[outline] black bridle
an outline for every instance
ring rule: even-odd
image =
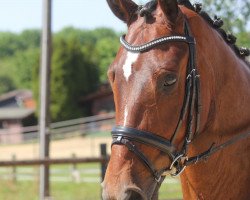
[[[189,158],[187,157],[187,153],[189,145],[192,141],[195,135],[199,133],[201,105],[200,90],[200,78],[196,66],[195,40],[192,36],[187,22],[185,19],[185,25],[184,29],[185,35],[165,36],[151,41],[145,44],[136,46],[130,45],[125,39],[125,35],[120,38],[121,44],[125,47],[127,51],[141,53],[150,50],[156,46],[171,42],[184,42],[188,44],[189,48],[189,56],[186,73],[185,91],[185,95],[182,108],[176,128],[170,140],[159,136],[153,133],[144,131],[129,127],[123,126],[117,126],[112,129],[112,134],[113,140],[112,145],[124,145],[137,156],[152,174],[157,182],[161,182],[163,177],[169,174],[173,176],[176,176],[182,173],[185,167],[198,162],[199,161],[204,160],[209,156],[219,150],[237,141],[250,136],[250,133],[239,135],[228,141],[227,142],[215,147],[213,145],[206,151],[196,156]],[[132,141],[138,142],[147,145],[154,147],[167,154],[171,160],[171,164],[168,168],[158,171],[156,170],[154,166],[141,151],[139,151]],[[179,152],[174,144],[176,138],[179,133],[184,121],[187,121],[185,135],[185,139],[182,147]]]

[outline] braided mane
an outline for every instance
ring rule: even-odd
[[[236,40],[237,40],[236,36],[230,33],[226,33],[226,31],[220,27],[224,26],[223,25],[223,20],[220,18],[216,16],[215,15],[213,20],[209,15],[208,14],[208,13],[202,10],[202,4],[200,3],[196,3],[192,5],[189,0],[177,0],[179,5],[183,5],[199,14],[203,19],[221,35],[224,40],[234,51],[237,56],[242,59],[250,66],[250,64],[247,60],[246,57],[250,55],[250,49],[242,47],[238,47],[236,44]],[[155,10],[157,2],[156,0],[152,0],[143,6],[140,6],[138,11],[140,15],[145,17],[145,20],[150,14],[151,16],[152,11]]]
[[[246,57],[250,55],[250,49],[243,47],[238,47],[236,44],[237,37],[230,33],[226,33],[226,31],[220,27],[224,26],[222,25],[224,24],[222,19],[216,16],[215,15],[213,20],[209,15],[208,14],[208,13],[202,10],[202,4],[200,3],[196,3],[193,5],[191,4],[189,0],[178,0],[178,4],[181,5],[183,5],[188,8],[194,11],[200,15],[205,21],[219,33],[227,44],[233,49],[237,56],[244,60],[247,64],[248,65],[250,66],[250,64],[247,60]]]

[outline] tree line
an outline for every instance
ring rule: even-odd
[[[53,51],[51,69],[51,104],[50,108],[52,121],[57,121],[75,118],[82,116],[87,112],[79,106],[79,99],[83,96],[95,91],[101,83],[107,81],[106,74],[107,69],[115,56],[119,46],[119,33],[107,28],[100,28],[93,30],[84,30],[68,27],[53,35]],[[17,89],[28,89],[32,90],[36,101],[39,95],[40,47],[41,36],[39,30],[26,30],[21,33],[0,32],[0,94]]]

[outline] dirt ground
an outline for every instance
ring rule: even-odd
[[[74,154],[78,157],[98,157],[100,154],[100,144],[104,143],[107,144],[107,152],[110,153],[111,137],[85,137],[87,138],[79,137],[74,138],[52,141],[50,147],[50,158],[69,158]],[[39,147],[37,143],[30,144],[22,144],[16,145],[0,146],[0,161],[7,160],[11,160],[14,154],[18,160],[25,159],[34,159],[39,157]]]

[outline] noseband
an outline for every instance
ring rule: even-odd
[[[218,146],[214,147],[213,145],[206,151],[196,156],[189,158],[187,157],[187,153],[189,145],[192,141],[195,135],[199,133],[201,104],[200,91],[200,78],[196,66],[196,59],[195,40],[192,36],[186,19],[184,29],[185,35],[166,36],[156,39],[144,44],[136,46],[131,45],[126,41],[124,35],[120,39],[121,43],[127,51],[141,53],[152,49],[157,46],[167,43],[174,42],[183,42],[188,44],[189,50],[189,56],[186,73],[185,92],[184,100],[177,125],[172,137],[168,140],[153,133],[124,126],[117,126],[112,129],[112,136],[113,140],[112,145],[124,145],[139,158],[152,174],[157,182],[161,182],[166,175],[176,176],[180,174],[184,171],[185,167],[205,159],[212,154],[221,149],[239,140],[250,136],[250,133],[238,136]],[[133,141],[136,142],[153,147],[165,153],[170,158],[171,162],[170,166],[157,172],[154,166],[138,148],[134,145]],[[182,147],[179,152],[174,144],[176,138],[179,133],[184,121],[186,121],[185,139]]]

